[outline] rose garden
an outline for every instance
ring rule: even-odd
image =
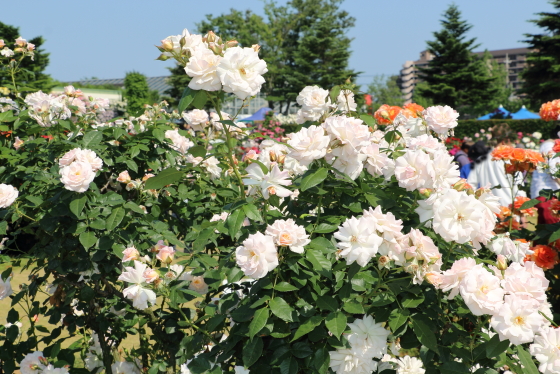
[[[175,111],[164,102],[146,106],[142,115],[99,121],[109,102],[86,97],[80,90],[68,85],[60,95],[19,92],[19,63],[34,56],[34,47],[24,39],[6,40],[2,63],[11,73],[13,98],[0,98],[0,247],[7,253],[0,258],[0,309],[6,311],[6,324],[0,327],[0,373],[194,373],[289,373],[402,373],[560,373],[559,297],[556,247],[560,238],[559,224],[535,224],[537,200],[514,195],[506,203],[491,186],[468,184],[449,150],[460,113],[450,106],[383,105],[372,115],[361,111],[355,85],[345,82],[333,87],[306,86],[296,98],[300,108],[292,125],[278,129],[275,120],[251,127],[237,120],[237,113],[222,112],[224,101],[232,95],[247,102],[261,90],[270,68],[259,56],[259,46],[243,46],[214,34],[198,35],[185,32],[165,38],[159,47],[160,59],[176,59],[191,79]],[[557,176],[551,164],[560,144],[550,154],[506,145],[496,146],[489,157],[509,176],[511,191],[534,171]],[[543,103],[541,118],[556,122],[560,113],[560,102]],[[545,189],[539,194],[551,202],[550,215],[560,214],[554,190]]]

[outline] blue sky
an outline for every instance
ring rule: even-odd
[[[97,0],[93,2],[69,0],[25,0],[25,8],[20,1],[3,2],[1,22],[20,27],[23,38],[30,38],[41,35],[47,40],[43,47],[51,54],[51,62],[47,70],[56,80],[69,81],[95,76],[99,78],[121,78],[129,71],[138,71],[148,76],[160,76],[169,74],[165,67],[172,66],[171,62],[154,61],[159,51],[153,46],[169,35],[180,34],[183,28],[195,30],[195,24],[207,14],[216,15],[229,12],[230,7],[241,10],[248,9],[263,15],[263,0],[217,0],[205,1],[183,0],[179,1],[163,0],[156,1],[140,0]],[[350,67],[364,73],[357,81],[361,84],[368,84],[374,74],[396,74],[406,60],[416,60],[433,33],[441,28],[439,21],[451,0],[346,0],[342,5],[356,20],[356,25],[348,34],[352,37]],[[540,33],[540,30],[527,20],[536,18],[534,13],[554,10],[546,0],[457,0],[457,4],[463,16],[472,26],[469,37],[476,37],[481,49],[501,49],[523,47],[524,33]],[[277,0],[281,5],[287,1]]]

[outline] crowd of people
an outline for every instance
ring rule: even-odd
[[[454,160],[459,166],[461,178],[466,179],[469,184],[475,188],[488,186],[494,188],[493,193],[500,198],[501,205],[506,207],[512,204],[513,197],[520,196],[526,197],[526,191],[530,191],[530,197],[542,201],[536,207],[538,211],[538,223],[556,223],[560,220],[552,215],[550,207],[551,200],[539,195],[542,190],[560,190],[560,179],[556,179],[553,175],[560,158],[555,158],[553,149],[556,139],[560,138],[560,125],[555,127],[551,132],[548,139],[541,142],[539,150],[548,164],[548,170],[535,170],[530,173],[528,172],[507,173],[505,165],[503,160],[495,160],[491,153],[498,146],[523,147],[522,143],[516,143],[516,135],[505,122],[492,127],[491,136],[488,142],[480,141],[475,142],[469,141],[464,141],[459,149],[454,155]],[[524,188],[528,182],[530,188]]]

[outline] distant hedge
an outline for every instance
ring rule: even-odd
[[[556,121],[552,121],[548,122],[541,119],[533,119],[521,120],[505,119],[477,120],[471,119],[473,120],[458,120],[459,124],[454,130],[455,137],[462,138],[466,136],[471,137],[483,128],[486,132],[488,128],[500,123],[507,123],[510,127],[510,128],[516,132],[532,133],[537,131],[542,133],[544,139],[548,138],[550,131],[559,123]]]

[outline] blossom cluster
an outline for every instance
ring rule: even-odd
[[[259,92],[264,81],[262,75],[267,72],[266,62],[258,57],[259,46],[255,45],[251,48],[238,46],[235,40],[224,42],[211,31],[204,36],[189,33],[186,28],[181,35],[171,36],[164,39],[158,48],[162,53],[161,59],[175,58],[179,63],[183,65],[186,73],[192,78],[188,86],[194,90],[217,91],[221,90],[225,92],[232,93],[242,100],[255,95]]]
[[[86,149],[75,148],[63,155],[59,160],[61,181],[66,189],[77,192],[82,193],[88,190],[90,184],[94,179],[97,171],[103,167],[103,162],[94,151]]]
[[[543,103],[539,111],[540,118],[546,121],[555,121],[559,119],[560,113],[560,99],[559,99],[549,102]]]
[[[143,310],[156,303],[156,290],[174,280],[186,281],[189,282],[189,289],[202,294],[208,293],[208,286],[205,282],[203,276],[196,276],[189,272],[185,272],[184,266],[176,264],[171,265],[173,261],[176,251],[173,247],[167,245],[161,240],[152,247],[151,252],[156,253],[155,258],[151,258],[147,255],[141,256],[140,252],[133,246],[126,248],[123,252],[122,263],[133,262],[134,267],[126,266],[124,271],[117,280],[129,283],[128,287],[123,290],[123,295],[127,298],[133,300],[133,307]],[[158,260],[162,266],[158,269],[153,268]],[[165,274],[160,277],[160,273]]]
[[[35,351],[37,352],[30,353],[25,356],[20,363],[20,368],[21,374],[39,374],[37,373],[46,374],[69,374],[68,367],[56,368],[48,362],[41,351]]]
[[[501,160],[505,162],[506,173],[513,174],[519,171],[524,172],[524,171],[531,172],[537,169],[538,166],[545,161],[542,155],[538,152],[532,150],[512,147],[504,145],[500,145],[492,151],[492,160]]]
[[[30,56],[33,61],[34,57],[35,45],[28,42],[20,36],[15,40],[13,49],[10,49],[6,44],[4,40],[0,39],[0,55],[1,55],[7,58],[13,57],[15,54],[20,53],[24,56]]]
[[[236,248],[236,262],[246,276],[255,279],[263,278],[267,274],[279,265],[278,252],[277,247],[287,247],[293,252],[303,254],[305,245],[309,244],[310,240],[303,227],[296,224],[294,220],[289,219],[287,220],[276,220],[272,225],[268,225],[264,235],[260,232],[249,235],[247,239],[243,241],[243,245]]]
[[[332,110],[344,113],[355,112],[357,108],[353,92],[347,89],[341,90],[336,99],[336,103],[332,103],[328,91],[317,86],[306,86],[299,94],[296,99],[297,103],[301,106],[296,115],[296,123],[301,124],[307,121],[317,121]]]
[[[57,95],[53,94],[47,94],[40,91],[28,94],[24,100],[28,107],[30,117],[37,121],[38,124],[43,127],[50,127],[58,123],[58,121],[68,119],[73,115],[80,117],[89,114],[94,114],[105,111],[109,105],[109,100],[100,98],[96,99],[90,98],[86,98],[80,90],[76,90],[73,86],[68,86],[64,88],[64,94]]]

